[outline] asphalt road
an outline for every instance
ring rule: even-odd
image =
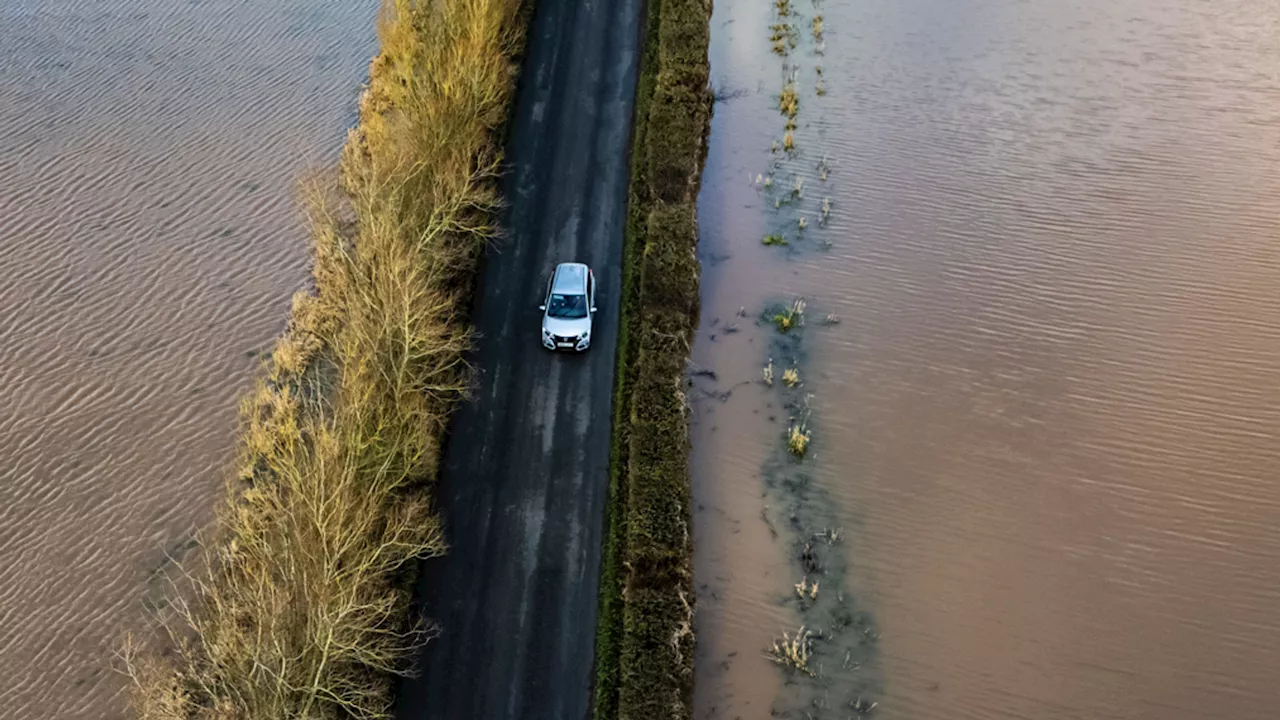
[[[449,556],[426,563],[421,590],[426,612],[442,629],[420,659],[421,676],[402,684],[398,709],[399,718],[578,720],[589,716],[600,557],[611,426],[611,405],[631,127],[640,49],[641,0],[537,0],[507,154],[508,237],[490,252],[483,267],[474,319],[481,336],[472,360],[480,372],[475,398],[456,413],[438,493],[451,547]],[[585,261],[595,270],[598,286],[592,348],[583,355],[557,355],[540,348],[540,297],[555,263]]]

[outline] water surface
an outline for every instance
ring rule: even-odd
[[[9,0],[0,5],[0,309],[0,635],[0,716],[16,718],[115,718],[123,711],[122,680],[109,666],[124,631],[142,628],[144,598],[160,597],[156,573],[189,547],[192,533],[209,519],[230,459],[236,401],[256,372],[258,352],[283,328],[290,294],[305,283],[307,256],[303,226],[291,194],[297,176],[308,164],[332,162],[353,114],[371,53],[377,0],[337,1]]]
[[[813,469],[844,517],[853,588],[878,624],[883,718],[1272,718],[1280,701],[1280,308],[1280,15],[1259,0],[1032,3],[1013,0],[794,2],[806,33],[814,13],[824,14],[825,55],[809,40],[792,53],[802,91],[796,156],[770,155],[784,122],[775,107],[784,72],[768,48],[771,3],[724,0],[713,18],[713,79],[729,99],[718,104],[700,207],[704,269],[703,325],[693,356],[723,387],[759,377],[771,335],[747,319],[739,333],[723,334],[735,311],[794,294],[809,298],[807,386],[813,394]],[[763,528],[761,469],[784,423],[755,384],[724,401],[695,399],[696,567],[699,585],[698,717],[747,717],[788,691],[761,653],[771,637],[802,620],[778,601],[795,581],[785,547]],[[777,159],[777,185],[804,177],[804,201],[779,209],[753,180]],[[761,246],[762,235],[817,217],[822,197],[832,199],[831,222],[782,248]],[[817,65],[823,65],[827,95],[815,95]],[[826,182],[816,175],[823,154],[832,168]],[[842,321],[828,328],[813,322],[829,313]]]

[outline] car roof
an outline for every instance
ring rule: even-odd
[[[552,292],[562,294],[586,294],[586,278],[588,270],[586,264],[576,263],[563,263],[557,266],[552,287]]]

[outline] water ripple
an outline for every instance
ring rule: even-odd
[[[176,3],[158,0],[41,2],[18,0],[0,5],[0,305],[0,382],[7,388],[0,413],[0,633],[0,716],[19,718],[97,718],[118,714],[122,679],[110,670],[111,654],[125,631],[142,627],[144,596],[156,594],[153,575],[206,518],[229,460],[235,402],[257,366],[247,352],[260,348],[281,329],[290,293],[303,282],[307,251],[291,191],[298,172],[308,163],[331,161],[351,116],[373,46],[375,2]]]

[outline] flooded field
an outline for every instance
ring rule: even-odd
[[[145,599],[159,597],[158,573],[190,547],[191,534],[209,518],[232,447],[236,402],[257,369],[257,355],[283,327],[289,297],[306,279],[305,233],[291,191],[307,165],[332,162],[354,114],[356,98],[376,43],[372,28],[378,0],[211,1],[127,0],[57,2],[11,0],[0,4],[0,385],[0,689],[0,716],[14,719],[120,717],[122,680],[108,665],[124,631],[141,627]]]
[[[1280,17],[1260,0],[1032,3],[1009,0],[718,1],[712,23],[712,71],[718,98],[700,206],[704,276],[702,327],[694,351],[695,567],[699,596],[696,717],[851,717],[868,708],[884,718],[1270,719],[1280,701],[1280,309]],[[766,650],[804,623],[817,630],[809,675],[772,664]],[[855,615],[855,641],[830,631],[836,612],[797,598],[813,581]],[[803,322],[784,334],[773,323],[777,308],[797,297],[804,297]],[[786,434],[801,421],[811,440],[802,459],[786,458]],[[814,574],[796,550],[808,543],[829,553]],[[842,539],[828,548],[817,535],[835,525]],[[788,391],[781,372],[793,366],[800,383]]]

